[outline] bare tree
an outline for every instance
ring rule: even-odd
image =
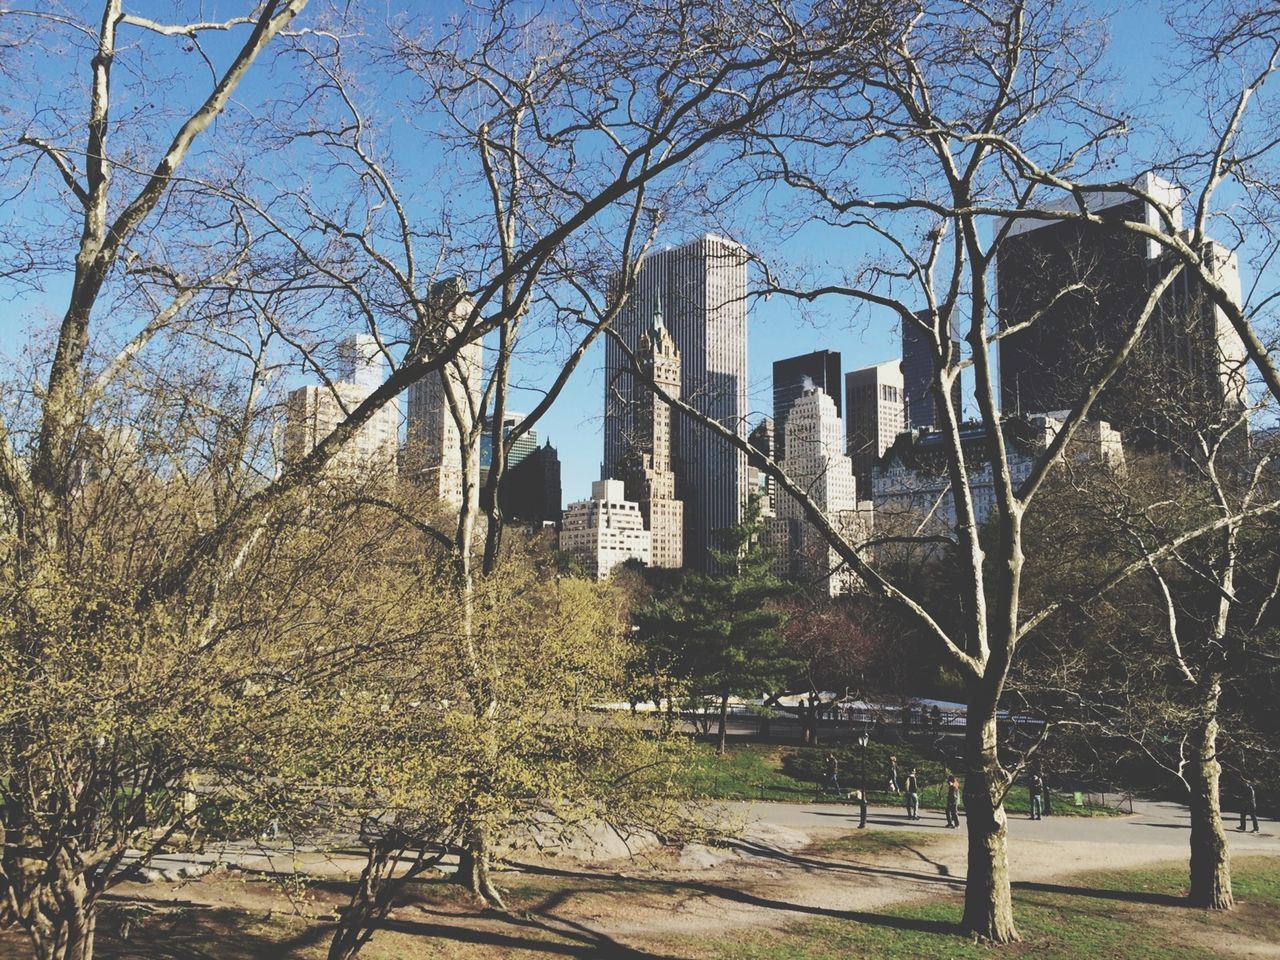
[[[991,356],[1000,341],[1045,320],[1060,299],[1089,292],[1088,281],[1067,278],[1031,316],[1015,321],[993,311],[992,269],[1015,225],[1035,207],[1041,187],[1087,172],[1125,124],[1092,104],[1099,48],[1090,37],[1094,27],[1069,5],[977,4],[958,2],[923,6],[863,72],[861,84],[814,98],[814,111],[756,139],[752,175],[783,182],[812,204],[812,215],[852,235],[873,238],[865,264],[838,278],[804,284],[782,283],[767,266],[764,290],[802,298],[843,297],[884,310],[902,326],[914,328],[930,347],[942,450],[949,480],[950,550],[956,558],[955,617],[942,621],[850,540],[784,471],[689,405],[662,395],[686,417],[733,443],[776,479],[781,495],[792,497],[869,590],[900,610],[941,650],[966,686],[965,802],[968,813],[969,865],[963,928],[995,943],[1016,940],[1009,885],[1003,800],[1017,773],[1002,761],[995,714],[1021,639],[1056,608],[1057,600],[1030,612],[1023,606],[1024,522],[1098,400],[1137,351],[1167,289],[1183,266],[1167,262],[1126,315],[1112,318],[1113,333],[1099,362],[1076,383],[1059,430],[1016,476]],[[972,373],[983,441],[980,463],[974,463],[961,441],[962,414],[951,390],[965,369]],[[975,493],[976,474],[990,470],[990,511],[984,525]],[[1233,521],[1226,517],[1197,527],[1196,536],[1221,531]],[[1175,244],[1167,223],[1147,231]],[[883,179],[865,184],[866,170],[878,169]],[[1175,547],[1166,542],[1154,550],[1161,558]],[[964,351],[951,339],[954,328],[964,337]],[[1026,157],[1042,157],[1033,172]],[[935,533],[919,541],[937,544]]]

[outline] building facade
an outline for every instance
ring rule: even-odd
[[[608,479],[594,482],[590,499],[572,502],[565,511],[560,534],[560,549],[580,560],[588,574],[598,580],[607,579],[617,567],[629,560],[635,560],[647,566],[651,561],[651,537],[645,527],[639,504],[625,498],[624,484],[620,480]]]
[[[335,428],[385,380],[385,365],[375,339],[367,334],[346,338],[339,347],[340,378],[329,386],[309,385],[292,390],[287,397],[282,461],[286,467],[296,464],[332,433]],[[331,459],[325,470],[329,476],[357,480],[391,476],[395,473],[400,419],[398,402],[392,400],[381,407]]]
[[[559,525],[562,518],[561,466],[556,449],[547,441],[544,445],[535,449],[509,468],[498,494],[504,515],[510,521],[536,525]]]
[[[785,440],[787,415],[792,405],[808,387],[818,387],[834,400],[837,411],[842,411],[841,355],[838,351],[821,350],[774,362],[772,366],[773,388],[773,421],[775,430],[776,458],[780,460],[786,455]]]
[[[435,497],[455,509],[461,508],[464,494],[464,473],[478,482],[479,470],[479,443],[467,444],[464,452],[462,440],[470,435],[478,412],[483,382],[483,344],[477,340],[466,344],[449,363],[412,384],[408,391],[408,422],[404,460],[406,472],[424,484]],[[419,331],[417,342],[426,344],[437,338],[447,339],[469,321],[473,305],[464,296],[462,283],[456,279],[438,282],[432,289],[435,331]]]
[[[901,434],[873,471],[872,492],[878,532],[898,530],[921,535],[952,535],[956,525],[955,506],[942,433],[925,429]],[[1003,422],[1010,476],[1015,489],[1029,476],[1035,462],[1064,424],[1066,413],[1007,418]],[[995,506],[995,489],[985,425],[971,422],[961,427],[960,436],[976,523],[985,523]],[[1114,470],[1124,469],[1125,451],[1121,433],[1105,422],[1085,421],[1079,426],[1065,455],[1080,463],[1090,463]]]
[[[626,448],[620,470],[627,498],[638,503],[651,537],[652,567],[678,569],[683,566],[684,505],[676,495],[676,479],[673,467],[672,415],[670,407],[651,390],[642,390],[634,399],[629,433],[623,437]],[[641,338],[637,359],[646,376],[673,398],[681,397],[681,357],[665,324],[660,301],[655,301],[650,328]]]
[[[845,379],[847,453],[851,459],[860,490],[869,492],[872,467],[905,428],[905,408],[903,372],[899,361],[890,361],[850,372]]]
[[[826,515],[834,527],[850,540],[862,539],[864,515],[859,514],[852,460],[844,453],[845,431],[833,399],[818,387],[808,387],[793,403],[787,423],[786,454],[781,464],[784,471]],[[788,573],[805,583],[821,585],[829,595],[849,592],[856,579],[824,537],[805,517],[801,504],[784,491],[779,491],[775,518],[768,522],[776,557],[785,543]]]
[[[902,359],[901,364],[904,404],[905,429],[934,428],[941,422],[940,406],[933,386],[935,371],[932,338],[916,325],[903,322],[901,329]],[[962,416],[961,384],[958,377],[952,386],[952,401],[958,418]],[[928,311],[922,311],[915,316],[921,322],[932,326],[932,318]],[[952,335],[952,343],[958,355],[960,341]]]
[[[759,467],[748,465],[748,482],[749,496],[759,498],[762,517],[773,517],[776,511],[776,483],[772,476]],[[749,434],[748,441],[752,447],[768,459],[776,461],[775,430],[773,421],[765,417]]]
[[[681,396],[692,406],[745,439],[746,434],[747,394],[747,253],[741,245],[709,233],[679,247],[649,254],[639,266],[626,303],[615,322],[615,330],[631,351],[639,351],[642,334],[649,328],[654,304],[661,302],[666,325],[681,359]],[[671,422],[676,498],[683,502],[683,549],[685,566],[706,571],[715,566],[709,552],[715,545],[715,531],[738,525],[747,493],[747,456],[699,425],[677,415]],[[605,347],[605,414],[602,477],[620,477],[627,450],[626,438],[633,434],[638,408],[636,403],[645,387],[633,378],[624,350],[610,338]]]
[[[999,345],[1001,403],[1006,414],[1034,414],[1070,408],[1107,365],[1173,261],[1154,240],[1133,235],[1118,224],[1128,220],[1164,230],[1181,231],[1181,193],[1177,188],[1150,173],[1135,180],[1135,186],[1173,210],[1172,223],[1165,224],[1156,206],[1123,192],[1091,195],[1088,208],[1103,222],[1014,220],[999,253],[996,272],[998,320],[1001,330],[1020,327],[1002,338]],[[1133,355],[1095,402],[1093,412],[1118,428],[1129,440],[1154,441],[1170,428],[1160,411],[1168,402],[1241,406],[1244,400],[1244,347],[1196,275],[1182,269],[1162,295]],[[1239,276],[1234,254],[1210,240],[1206,252],[1220,279],[1239,300]]]

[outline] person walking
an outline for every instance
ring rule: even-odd
[[[889,756],[888,783],[888,787],[895,795],[900,792],[898,781],[898,776],[896,756]]]
[[[828,752],[824,759],[824,774],[823,789],[832,793],[839,793],[838,772],[838,761],[833,752]]]
[[[1029,791],[1030,795],[1030,804],[1031,808],[1030,819],[1035,820],[1042,820],[1042,809],[1044,785],[1043,780],[1039,773],[1034,773],[1031,778]]]
[[[918,781],[916,770],[912,768],[905,781],[906,809],[908,819],[919,820],[919,804]]]
[[[1253,784],[1248,780],[1241,777],[1241,799],[1239,831],[1246,831],[1246,819],[1252,817],[1252,832],[1259,832],[1256,803],[1256,792]]]
[[[959,828],[958,808],[960,789],[960,784],[956,775],[951,775],[948,779],[946,785],[947,789],[946,798],[946,828]]]

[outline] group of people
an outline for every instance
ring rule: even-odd
[[[890,756],[888,771],[888,789],[894,793],[905,795],[906,817],[911,820],[921,820],[919,809],[920,784],[916,769],[912,767],[900,787],[896,756]],[[961,788],[959,778],[951,774],[946,781],[946,826],[950,828],[959,827],[959,800]],[[838,760],[834,754],[828,751],[824,760],[823,790],[839,793]],[[857,797],[865,811],[866,796],[859,791]]]
[[[919,779],[915,767],[911,768],[905,779],[900,783],[896,756],[890,756],[888,762],[888,790],[895,794],[904,795],[907,819],[919,821]],[[1040,820],[1051,813],[1051,795],[1042,772],[1034,771],[1028,781],[1030,808],[1029,820]],[[1247,830],[1247,822],[1251,818],[1253,833],[1259,830],[1256,803],[1256,794],[1253,784],[1242,778],[1239,831]],[[957,776],[950,774],[946,781],[946,827],[953,828],[959,827],[959,800],[962,787]],[[827,752],[824,762],[823,790],[839,793],[838,761],[834,753]],[[865,820],[866,798],[860,791],[856,797],[862,804]]]

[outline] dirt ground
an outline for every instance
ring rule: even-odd
[[[931,819],[909,825],[878,819],[869,831],[858,832],[847,815],[772,806],[762,817],[744,826],[741,838],[726,847],[652,851],[637,859],[586,862],[566,856],[542,857],[501,873],[499,884],[509,891],[511,915],[483,912],[458,888],[444,884],[418,884],[366,950],[369,959],[430,957],[446,958],[580,956],[671,957],[673,944],[710,943],[744,932],[778,930],[808,918],[873,919],[886,909],[910,902],[958,897],[964,883],[965,831],[947,831]],[[328,880],[283,883],[256,869],[221,869],[201,878],[177,883],[127,884],[117,889],[103,919],[100,957],[238,958],[323,957],[330,929],[326,922],[343,900],[337,874],[354,861],[330,867]],[[1186,859],[1176,816],[1144,813],[1115,825],[1078,824],[1037,835],[1024,826],[1010,844],[1014,883],[1046,889],[1080,871],[1138,868]],[[1229,956],[1280,957],[1280,947],[1239,936],[1237,941],[1192,929],[1188,936],[1213,936],[1213,948]],[[29,957],[24,940],[9,933],[0,936],[0,959]],[[1280,854],[1280,836],[1272,842],[1263,837],[1249,853]],[[1130,843],[1115,840],[1126,825],[1133,827]],[[680,949],[679,956],[700,956],[698,948]]]

